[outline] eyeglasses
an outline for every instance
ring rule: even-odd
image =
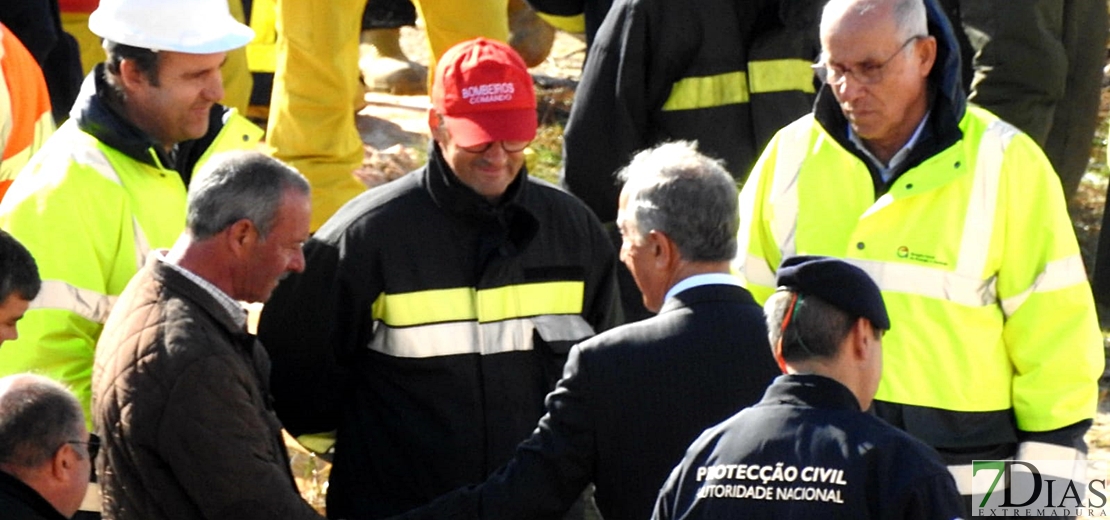
[[[518,153],[523,151],[532,141],[503,141],[496,141],[500,143],[501,148],[508,153]],[[480,154],[485,152],[491,148],[495,141],[490,141],[483,144],[470,147],[464,147],[460,146],[459,148],[466,152],[474,154]]]
[[[100,439],[94,434],[90,434],[89,439],[86,441],[75,440],[65,441],[65,444],[73,444],[86,445],[87,453],[91,461],[96,458],[101,445]]]
[[[832,86],[840,86],[850,74],[857,82],[868,85],[876,84],[882,80],[885,67],[907,48],[909,44],[926,37],[922,35],[917,35],[906,40],[895,53],[881,63],[867,63],[854,67],[846,67],[820,62],[810,66],[821,81]]]

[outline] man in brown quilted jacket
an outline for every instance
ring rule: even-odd
[[[283,274],[305,268],[301,245],[309,236],[310,198],[308,182],[290,166],[256,152],[234,152],[215,157],[190,186],[185,230],[170,250],[157,252],[135,276],[117,301],[98,344],[93,379],[94,418],[105,450],[95,467],[103,492],[103,511],[105,519],[320,519],[297,493],[269,392],[269,357],[253,335],[247,333],[247,316],[239,302],[265,302]]]

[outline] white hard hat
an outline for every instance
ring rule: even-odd
[[[231,16],[226,0],[101,0],[98,7],[89,17],[89,29],[95,34],[110,41],[141,48],[196,54],[205,54],[223,52],[244,46],[254,38],[254,31]]]

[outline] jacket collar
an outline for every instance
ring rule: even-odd
[[[959,125],[966,111],[967,102],[961,79],[961,66],[959,45],[952,26],[943,10],[935,0],[926,0],[929,34],[937,38],[937,57],[928,79],[929,84],[930,110],[920,138],[904,162],[893,171],[890,182],[884,183],[877,170],[865,156],[848,138],[848,123],[828,85],[823,85],[818,93],[814,111],[815,120],[844,148],[855,154],[868,166],[875,184],[877,197],[903,173],[951,146],[963,137]]]
[[[827,377],[815,375],[788,374],[778,376],[768,388],[758,406],[783,404],[815,408],[860,411],[859,402],[847,387],[835,380]]]
[[[665,301],[659,313],[660,314],[701,303],[709,301],[720,301],[725,300],[756,305],[756,303],[748,290],[739,286],[720,284],[710,284],[697,286],[682,291]]]
[[[480,265],[493,256],[514,256],[524,250],[539,230],[539,221],[522,203],[530,189],[526,168],[522,167],[518,176],[508,187],[505,194],[497,204],[492,203],[461,182],[446,162],[437,143],[433,140],[430,145],[428,164],[425,169],[423,183],[434,203],[448,213],[455,215],[475,225],[480,237],[479,251]]]
[[[160,283],[166,288],[191,301],[205,312],[221,327],[225,329],[234,341],[234,345],[250,362],[259,386],[268,397],[270,393],[270,379],[271,365],[256,337],[236,322],[211,293],[151,254],[144,269],[149,269],[154,280]]]
[[[217,322],[224,328],[233,333],[239,340],[244,341],[249,345],[251,341],[251,337],[244,328],[238,325],[234,319],[210,293],[197,284],[158,259],[152,253],[147,260],[146,268],[151,270],[152,275],[155,280],[202,308]]]
[[[65,520],[64,516],[59,512],[44,498],[35,490],[15,477],[0,470],[0,496],[7,496],[30,509],[40,517],[47,520]]]
[[[492,203],[461,182],[447,163],[437,142],[432,140],[429,146],[426,185],[430,194],[437,205],[452,213],[464,215],[481,220],[497,219],[505,212],[515,206],[519,206],[518,202],[525,189],[527,175],[526,168],[522,167],[519,175],[508,187],[505,194],[497,204]]]
[[[206,135],[198,139],[177,143],[169,153],[148,134],[126,119],[117,103],[113,101],[110,92],[111,87],[106,80],[105,63],[100,63],[85,79],[70,114],[80,130],[94,137],[99,141],[117,150],[138,162],[162,169],[172,169],[178,171],[187,186],[197,161],[218,134],[230,109],[218,104],[214,105],[209,114],[209,126]]]

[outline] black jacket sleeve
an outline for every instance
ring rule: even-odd
[[[620,186],[614,174],[630,160],[634,153],[650,144],[644,130],[649,128],[649,95],[645,88],[648,78],[647,35],[648,23],[634,1],[618,1],[612,7],[601,26],[589,52],[564,136],[564,169],[562,175],[564,185],[582,200],[604,222],[614,222]]]

